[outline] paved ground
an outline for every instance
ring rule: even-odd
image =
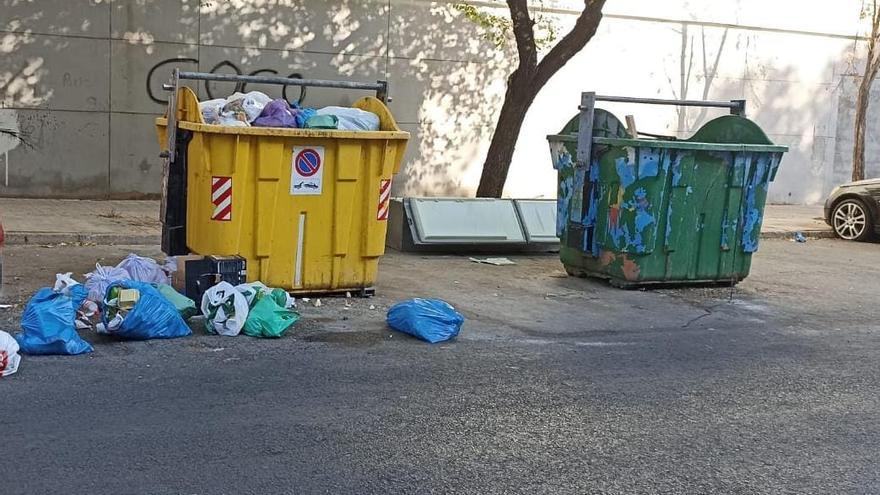
[[[516,266],[475,265],[463,257],[388,255],[383,261],[378,297],[368,300],[323,299],[323,306],[302,305],[303,320],[287,337],[275,341],[198,335],[180,340],[125,343],[89,336],[97,351],[78,357],[25,357],[19,373],[0,382],[4,461],[0,463],[2,494],[55,494],[494,493],[744,493],[880,493],[880,416],[879,245],[820,240],[803,243],[764,241],[749,278],[737,288],[624,292],[593,281],[564,277],[554,257],[515,257]],[[102,246],[7,247],[4,302],[22,302],[36,287],[50,283],[56,271],[86,272],[95,261],[114,262],[130,248]],[[456,305],[469,319],[458,341],[431,346],[387,330],[382,319],[391,302],[410,296],[441,296]],[[0,328],[16,328],[20,308],[0,312]],[[157,249],[131,248],[157,256]]]
[[[62,242],[83,242],[103,244],[158,244],[161,232],[158,217],[159,201],[103,201],[0,198],[0,218],[9,236],[9,242],[17,244],[56,244]],[[769,238],[791,238],[794,232],[800,231],[811,237],[830,237],[832,232],[822,219],[822,206],[780,205],[767,205],[762,232],[763,236]]]

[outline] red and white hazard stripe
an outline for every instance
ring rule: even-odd
[[[383,179],[380,181],[377,216],[377,220],[382,221],[388,219],[391,189],[391,179]]]
[[[212,203],[214,208],[211,219],[221,221],[231,221],[232,205],[232,177],[222,177],[214,176],[212,179]]]

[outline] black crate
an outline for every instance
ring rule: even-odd
[[[198,306],[201,302],[202,295],[211,287],[222,281],[226,281],[234,286],[246,282],[247,275],[245,258],[238,256],[208,256],[202,259],[185,261],[185,295],[195,301]]]

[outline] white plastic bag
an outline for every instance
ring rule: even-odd
[[[168,275],[162,267],[156,263],[156,261],[150,258],[142,257],[132,253],[118,264],[117,268],[123,269],[128,273],[131,280],[148,283],[167,284],[171,284]]]
[[[220,113],[222,109],[226,104],[227,100],[223,98],[220,98],[199,102],[199,109],[206,124],[219,124],[220,118]]]
[[[260,91],[252,91],[245,94],[237,92],[229,97],[221,112],[221,117],[229,117],[231,113],[239,112],[243,111],[246,116],[246,120],[248,124],[254,121],[262,112],[265,107],[272,99]]]
[[[103,302],[107,288],[112,282],[129,279],[131,278],[129,274],[125,269],[116,267],[105,267],[96,262],[96,267],[95,271],[86,274],[85,286],[89,291],[88,299],[97,302]]]
[[[256,296],[259,292],[266,293],[271,292],[271,289],[261,282],[256,282],[239,284],[234,288],[244,296],[250,308],[253,303]]]
[[[206,330],[226,336],[234,336],[240,333],[248,316],[249,306],[245,296],[229,283],[224,281],[208,289],[203,295],[201,303],[201,310],[205,317]]]
[[[356,108],[331,106],[320,109],[316,111],[316,115],[332,115],[338,117],[338,130],[369,131],[378,131],[380,124],[378,115],[367,111]]]
[[[66,296],[70,296],[70,288],[80,283],[72,278],[72,272],[68,272],[66,273],[60,273],[56,274],[56,281],[54,285],[53,290]]]
[[[9,334],[0,330],[0,376],[4,377],[12,374],[16,372],[20,363],[19,346],[18,342]]]

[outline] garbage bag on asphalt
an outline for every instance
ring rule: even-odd
[[[317,109],[316,115],[334,115],[338,120],[337,128],[341,130],[364,131],[378,131],[380,126],[380,121],[377,114],[356,108],[332,106]]]
[[[250,310],[241,333],[254,337],[271,338],[277,338],[282,336],[284,332],[299,320],[300,315],[287,307],[288,297],[287,292],[279,288],[266,291],[258,291],[254,296],[254,301],[250,306]]]
[[[258,281],[254,282],[248,283],[243,283],[233,287],[244,296],[249,308],[253,306],[257,295],[263,292],[270,292],[271,290],[264,283]]]
[[[104,301],[105,309],[102,318],[104,327],[101,332],[128,340],[166,339],[191,335],[191,331],[178,312],[174,305],[150,284],[131,280],[113,282],[108,288]],[[125,289],[133,289],[138,292],[130,307],[122,302],[120,297]]]
[[[166,284],[150,284],[164,297],[174,306],[180,315],[185,321],[199,313],[194,301],[179,292],[171,286]]]
[[[18,343],[14,338],[4,331],[0,331],[0,377],[9,376],[17,371],[20,361],[20,356],[18,353],[20,347]]]
[[[96,263],[96,267],[94,271],[85,275],[85,286],[88,290],[88,299],[97,302],[102,302],[108,286],[113,282],[132,278],[125,269],[111,266],[106,266]]]
[[[240,334],[248,315],[249,309],[247,301],[244,295],[228,282],[223,281],[208,289],[202,296],[201,307],[202,312],[205,316],[206,329],[211,333],[216,333],[226,336],[234,336]]]
[[[444,301],[436,299],[427,299],[415,298],[392,305],[388,312],[386,321],[391,328],[408,334],[431,343],[436,343],[451,339],[457,336],[465,318],[450,305]]]
[[[87,297],[88,291],[82,284],[70,286],[67,295],[47,287],[37,291],[27,304],[21,318],[21,331],[15,337],[23,354],[61,354],[72,355],[93,352],[93,347],[79,336],[75,328],[76,311]]]
[[[150,283],[169,284],[170,282],[168,275],[162,266],[158,265],[156,261],[151,258],[143,257],[131,253],[117,265],[117,268],[124,269],[129,275],[128,279],[139,282]]]

